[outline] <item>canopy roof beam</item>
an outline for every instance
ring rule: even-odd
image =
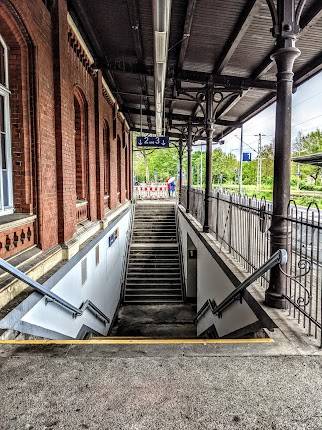
[[[182,121],[186,123],[188,123],[190,116],[190,115],[175,113],[166,112],[165,114],[166,118],[170,118],[173,120]],[[219,125],[227,127],[239,127],[241,123],[233,121],[221,120],[218,119],[218,122],[216,119],[216,124]],[[128,109],[129,113],[137,115],[140,115],[141,111],[141,110],[137,108],[129,107]],[[150,115],[151,116],[155,116],[155,111],[149,110],[151,111],[147,111],[146,109],[142,110],[142,115],[146,116]],[[201,124],[203,124],[205,121],[203,117],[195,117],[194,119],[193,117],[193,122]]]
[[[213,74],[221,74],[236,50],[240,42],[248,29],[255,14],[258,11],[260,3],[258,0],[250,0],[247,4],[243,10],[239,18],[235,27],[229,37],[219,57],[214,66]]]
[[[137,8],[137,4],[136,0],[127,0],[127,4],[128,8],[130,22],[132,30],[133,39],[138,63],[144,69],[144,55],[142,39],[141,34],[141,27],[138,10]],[[145,96],[148,94],[147,80],[144,74],[140,73],[139,76],[142,94]],[[149,112],[150,108],[150,102],[148,97],[144,97],[145,103],[145,107]],[[148,116],[148,125],[150,129],[152,126],[151,118],[152,117]]]
[[[198,0],[189,0],[188,2],[186,14],[185,19],[184,29],[182,39],[180,52],[177,67],[180,71],[183,67],[184,61],[188,47],[190,34],[192,25],[194,12],[197,1]]]
[[[322,4],[321,0],[316,0],[305,15],[302,16],[300,20],[300,25],[301,31],[298,36],[298,39],[304,35],[306,31],[320,19],[322,15]],[[252,72],[250,77],[252,80],[256,80],[260,78],[260,76],[266,73],[270,70],[274,63],[271,58],[275,51],[275,47],[271,52]],[[230,111],[236,104],[240,99],[237,95],[218,113],[218,117],[219,117]]]

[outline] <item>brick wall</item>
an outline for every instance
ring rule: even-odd
[[[38,245],[45,249],[72,238],[76,229],[76,164],[83,166],[77,170],[82,177],[77,179],[82,188],[82,196],[88,200],[88,216],[90,220],[103,219],[106,209],[104,201],[104,150],[103,133],[104,121],[108,124],[110,132],[110,191],[109,206],[112,210],[119,204],[117,194],[117,136],[120,140],[121,188],[120,199],[123,204],[127,197],[125,190],[130,188],[130,168],[125,166],[125,150],[129,164],[131,158],[129,145],[125,145],[128,141],[128,133],[116,108],[104,93],[101,72],[93,71],[88,58],[67,20],[67,0],[56,0],[51,12],[41,0],[0,0],[0,32],[9,47],[9,73],[11,96],[11,119],[14,193],[14,206],[17,211],[37,215],[35,234]],[[75,151],[75,122],[74,101],[75,95],[83,109],[83,115],[81,120],[83,153],[77,157]]]

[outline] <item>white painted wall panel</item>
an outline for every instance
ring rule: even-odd
[[[218,304],[235,288],[228,276],[216,261],[194,230],[188,221],[180,211],[178,211],[179,226],[182,236],[182,247],[184,255],[184,273],[187,281],[186,255],[187,251],[187,233],[189,235],[194,244],[197,249],[197,309],[199,310],[206,300],[210,299],[214,300]],[[234,303],[225,311],[220,319],[216,317],[209,311],[198,321],[197,333],[201,334],[210,326],[214,324],[220,337],[221,337],[254,323],[258,320],[254,312],[244,300],[243,303]]]
[[[80,261],[76,262],[68,273],[53,286],[52,291],[67,301],[78,307],[89,298],[100,310],[112,320],[116,310],[120,297],[122,265],[126,248],[126,234],[129,227],[130,217],[129,211]],[[63,335],[75,338],[83,325],[88,326],[103,335],[107,333],[109,326],[105,327],[103,323],[92,315],[88,310],[81,316],[74,319],[70,313],[62,309],[54,303],[45,304],[45,299],[43,298],[31,309],[25,314],[22,320],[24,322],[63,334]],[[87,281],[82,286],[82,261],[87,258]],[[109,247],[109,236],[118,228],[119,230],[119,236],[113,244]],[[100,262],[96,266],[96,247],[100,246]],[[77,261],[77,254],[71,259]]]

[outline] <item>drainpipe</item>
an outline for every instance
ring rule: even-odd
[[[162,124],[164,104],[164,95],[166,79],[167,66],[168,48],[170,24],[171,0],[153,0],[153,19],[154,41],[154,73],[155,95],[155,110],[156,134],[157,136],[162,134]]]

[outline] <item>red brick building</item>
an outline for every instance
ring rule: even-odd
[[[80,243],[105,225],[111,215],[131,197],[131,151],[129,127],[100,71],[93,67],[94,60],[76,25],[68,13],[66,0],[51,2],[39,0],[0,0],[0,122],[1,126],[0,219],[0,257],[7,258],[35,245],[44,252],[63,244],[64,250],[74,248],[73,253],[77,252]]]

